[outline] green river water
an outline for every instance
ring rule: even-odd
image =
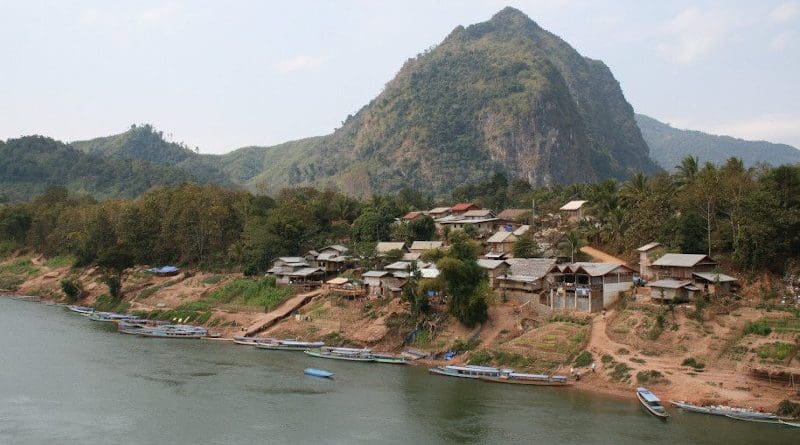
[[[671,410],[672,417],[665,423],[644,412],[631,394],[630,401],[607,398],[570,389],[521,387],[428,375],[427,370],[420,367],[341,362],[312,358],[301,353],[268,351],[216,341],[148,339],[118,334],[107,324],[94,322],[58,307],[0,297],[0,444],[338,444],[534,443],[539,444],[800,444],[800,429],[750,423]],[[334,381],[304,376],[305,367],[320,367],[337,373]]]

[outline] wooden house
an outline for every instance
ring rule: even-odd
[[[702,254],[689,254],[667,253],[662,256],[652,263],[651,268],[656,279],[672,279],[682,281],[692,281],[694,272],[712,272],[719,264],[706,255]]]
[[[559,209],[563,218],[570,222],[575,222],[579,221],[584,218],[584,210],[585,204],[589,201],[583,200],[574,200],[569,202],[564,205]]]
[[[638,248],[639,256],[639,274],[642,279],[647,280],[651,280],[654,276],[652,269],[651,269],[655,254],[657,253],[661,244],[657,242],[652,242]]]
[[[401,216],[401,221],[406,222],[412,221],[420,217],[424,216],[424,213],[420,211],[412,211],[405,214],[402,218]]]
[[[403,252],[408,252],[407,245],[403,242],[378,242],[376,246],[376,253],[380,256],[385,255],[390,252],[394,250],[399,250]]]
[[[496,288],[499,293],[503,294],[508,298],[513,298],[521,302],[536,301],[540,292],[544,289],[545,279],[548,272],[556,263],[556,259],[540,258],[511,258],[504,261],[509,265],[505,273],[496,278]]]
[[[450,210],[450,207],[437,207],[432,209],[427,212],[427,215],[434,219],[438,219],[444,217],[448,215]]]
[[[518,238],[514,233],[503,228],[502,228],[486,240],[486,246],[487,252],[498,253],[511,254]]]
[[[428,250],[436,249],[440,249],[444,246],[442,241],[413,241],[409,249],[410,252],[423,253]]]
[[[473,203],[457,203],[457,204],[449,208],[448,213],[451,215],[461,215],[469,211],[474,210],[481,210],[480,206]]]
[[[665,278],[649,283],[648,286],[650,289],[650,296],[652,300],[663,302],[674,301],[679,302],[692,300],[700,290],[691,280],[680,280]]]
[[[505,261],[501,260],[481,259],[477,260],[478,265],[486,271],[488,276],[488,283],[491,288],[496,289],[498,284],[497,283],[498,277],[506,275],[510,265]]]
[[[512,222],[520,223],[524,217],[528,215],[533,211],[530,209],[506,209],[497,214],[497,217],[504,220]]]
[[[627,291],[633,287],[633,276],[636,271],[625,265],[606,263],[577,262],[553,266],[547,274],[549,292],[542,296],[541,303],[549,306],[554,309],[566,309],[584,312],[598,312],[617,301],[620,292]]]

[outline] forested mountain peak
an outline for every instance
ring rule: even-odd
[[[162,131],[158,131],[150,124],[139,125],[133,124],[128,131],[120,134],[83,141],[77,141],[70,144],[75,148],[88,154],[97,154],[120,159],[138,159],[157,163],[170,165],[175,164],[197,155],[196,153],[184,145],[166,141]]]
[[[250,184],[263,183],[272,191],[284,186],[307,184],[333,185],[353,195],[393,191],[406,187],[431,190],[440,195],[458,184],[486,179],[497,171],[538,185],[592,181],[607,178],[626,178],[636,171],[653,172],[658,168],[650,161],[646,145],[633,118],[633,111],[606,65],[581,56],[563,40],[546,31],[520,11],[507,7],[486,22],[455,29],[441,44],[406,62],[382,93],[330,135],[263,150],[263,172],[247,180]]]

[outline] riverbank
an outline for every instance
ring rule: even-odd
[[[751,377],[750,368],[768,366],[800,373],[796,335],[792,330],[775,331],[763,336],[744,332],[747,324],[766,319],[796,319],[789,313],[772,313],[743,304],[724,313],[708,313],[698,320],[692,306],[680,306],[669,312],[660,307],[638,302],[590,317],[550,317],[528,312],[513,302],[496,302],[490,309],[490,320],[479,329],[469,330],[447,316],[432,317],[417,333],[410,347],[427,354],[461,350],[452,361],[422,360],[414,364],[425,366],[452,364],[484,363],[515,368],[521,371],[569,374],[573,367],[581,376],[574,389],[630,400],[637,385],[647,386],[664,400],[685,400],[697,403],[714,403],[773,410],[782,399],[798,399],[797,387],[773,384]],[[407,305],[399,300],[347,300],[318,292],[308,297],[296,294],[269,311],[232,304],[222,304],[208,308],[208,316],[200,323],[222,333],[228,339],[248,332],[259,335],[324,341],[329,344],[368,347],[383,351],[397,352],[404,348],[407,334],[414,329]],[[239,274],[221,274],[193,270],[171,277],[152,276],[137,269],[127,273],[123,285],[124,301],[130,311],[144,312],[167,311],[213,301],[210,297],[243,277]],[[107,291],[95,269],[73,270],[66,266],[51,267],[41,259],[31,258],[31,268],[38,269],[18,285],[17,294],[34,294],[57,300],[61,298],[60,281],[67,277],[80,281],[85,293],[80,304],[92,304]],[[777,343],[794,344],[794,356],[781,358],[764,353]],[[581,363],[574,362],[583,350],[592,355]],[[444,306],[433,305],[435,314],[444,312]],[[591,372],[590,363],[595,363],[596,371]]]

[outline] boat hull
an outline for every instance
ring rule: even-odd
[[[651,414],[661,419],[666,420],[670,415],[664,411],[657,410],[650,406],[640,393],[637,392],[637,398],[643,407]]]
[[[373,362],[377,361],[373,358],[368,356],[351,356],[328,353],[315,351],[310,351],[308,350],[304,353],[313,357],[329,359],[346,361],[363,362]]]
[[[335,373],[320,369],[312,368],[308,368],[304,370],[304,373],[311,376],[323,378],[333,378],[335,375]]]
[[[543,386],[556,386],[561,387],[568,386],[572,386],[572,382],[563,382],[552,380],[529,380],[513,379],[494,377],[479,377],[480,380],[488,382],[497,383],[516,384],[520,385]]]

